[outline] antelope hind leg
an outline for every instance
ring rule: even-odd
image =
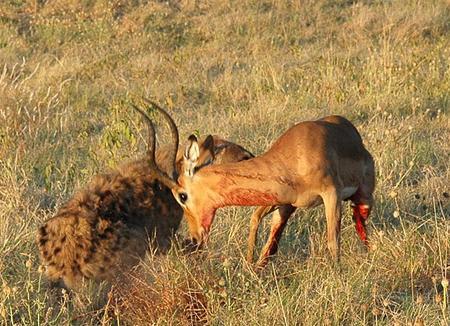
[[[373,204],[373,193],[375,186],[375,182],[373,173],[373,169],[369,169],[369,173],[365,177],[362,184],[360,186],[357,191],[350,199],[352,203],[353,215],[353,219],[355,223],[355,228],[357,233],[359,237],[366,246],[369,247],[369,243],[367,233],[366,226]]]

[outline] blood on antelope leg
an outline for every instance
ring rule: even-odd
[[[368,218],[370,212],[370,208],[369,205],[363,204],[359,203],[361,204],[354,204],[352,205],[353,211],[353,219],[355,222],[355,227],[358,234],[360,238],[364,243],[364,244],[368,246],[367,234],[365,224],[365,222]]]

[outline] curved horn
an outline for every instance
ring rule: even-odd
[[[156,103],[148,99],[144,98],[146,102],[154,107],[162,114],[169,125],[171,132],[173,140],[173,146],[169,156],[170,161],[172,164],[172,172],[171,170],[169,174],[174,180],[177,178],[176,161],[177,154],[179,145],[179,135],[177,127],[174,121],[170,115]]]
[[[156,179],[160,181],[166,186],[172,189],[177,187],[177,183],[164,172],[160,170],[156,162],[155,157],[155,150],[156,144],[155,146],[156,141],[155,136],[156,132],[152,121],[144,111],[135,105],[131,104],[132,107],[141,114],[147,124],[149,132],[149,143],[147,153],[148,151],[149,162],[152,173]]]

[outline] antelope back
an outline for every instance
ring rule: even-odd
[[[221,164],[228,163],[237,162],[250,159],[254,157],[254,155],[241,146],[223,139],[216,135],[213,136],[214,141],[215,151],[215,157],[214,164]]]

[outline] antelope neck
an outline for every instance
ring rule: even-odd
[[[259,162],[250,163],[254,160],[250,160],[237,163],[212,166],[199,171],[200,183],[204,183],[198,189],[208,189],[209,197],[214,201],[214,209],[226,206],[268,206],[277,204],[279,201],[280,187],[287,186],[281,182],[281,178],[275,176],[262,173],[261,164],[254,164]]]

